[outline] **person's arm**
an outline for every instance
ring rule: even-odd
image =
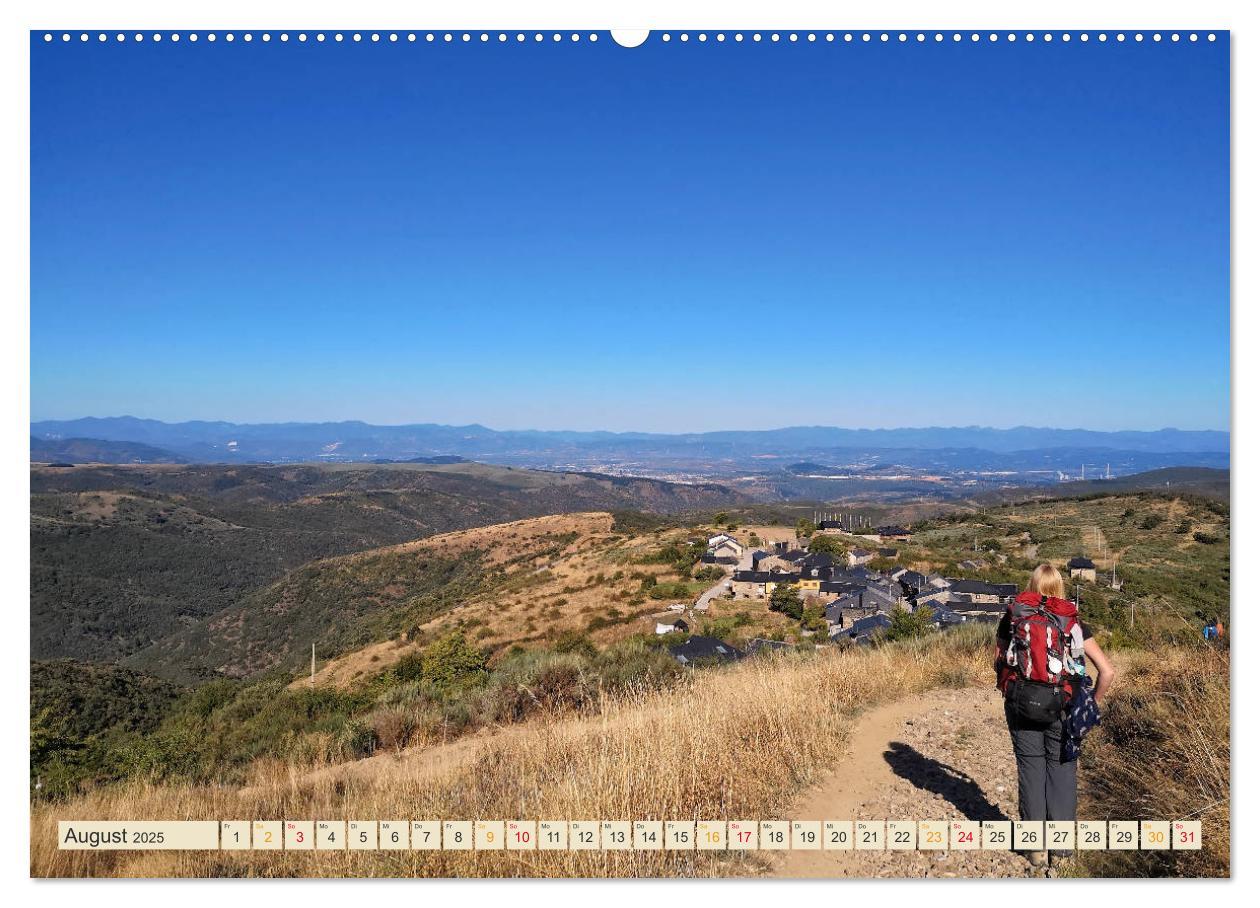
[[[1115,676],[1115,670],[1111,662],[1103,652],[1095,640],[1091,637],[1084,642],[1084,651],[1097,670],[1097,678],[1094,693],[1095,700],[1101,703]]]

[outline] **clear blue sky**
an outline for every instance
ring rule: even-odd
[[[32,418],[131,415],[169,420],[437,422],[519,428],[677,431],[785,426],[1044,425],[1106,429],[1229,428],[1229,123],[1227,42],[773,44],[583,44],[233,43],[46,43],[32,36]]]

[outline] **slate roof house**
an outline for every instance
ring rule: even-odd
[[[679,618],[671,623],[667,621],[657,621],[655,631],[656,635],[664,635],[676,632],[688,632],[689,626],[685,620]]]
[[[847,630],[840,630],[838,634],[831,634],[832,638],[841,634],[847,635],[851,639],[860,644],[869,643],[873,634],[891,627],[892,621],[888,616],[883,614],[878,614],[863,618],[855,622]]]
[[[851,568],[866,564],[874,558],[874,553],[861,549],[855,549],[847,554],[847,558],[848,566]]]
[[[977,580],[959,580],[950,585],[950,592],[968,595],[973,602],[980,603],[999,603],[1003,604],[1017,595],[1018,589],[1014,584],[993,584]]]
[[[1083,556],[1078,556],[1073,558],[1068,562],[1067,566],[1069,570],[1070,577],[1074,579],[1081,579],[1093,582],[1096,581],[1096,567],[1093,561]]]
[[[670,653],[681,665],[693,667],[697,664],[734,661],[740,658],[739,650],[717,638],[704,636],[692,636],[682,643],[668,648]]]

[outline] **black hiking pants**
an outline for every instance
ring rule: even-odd
[[[1062,746],[1062,721],[1056,721],[1048,725],[1032,723],[1015,715],[1008,703],[1006,707],[1006,718],[1017,763],[1020,819],[1025,820],[1053,820],[1072,821],[1076,819],[1077,796],[1077,760],[1064,761]]]

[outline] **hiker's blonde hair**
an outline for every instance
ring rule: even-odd
[[[1065,588],[1062,576],[1054,566],[1048,563],[1042,563],[1033,572],[1027,587],[1029,591],[1048,597],[1065,598]]]

